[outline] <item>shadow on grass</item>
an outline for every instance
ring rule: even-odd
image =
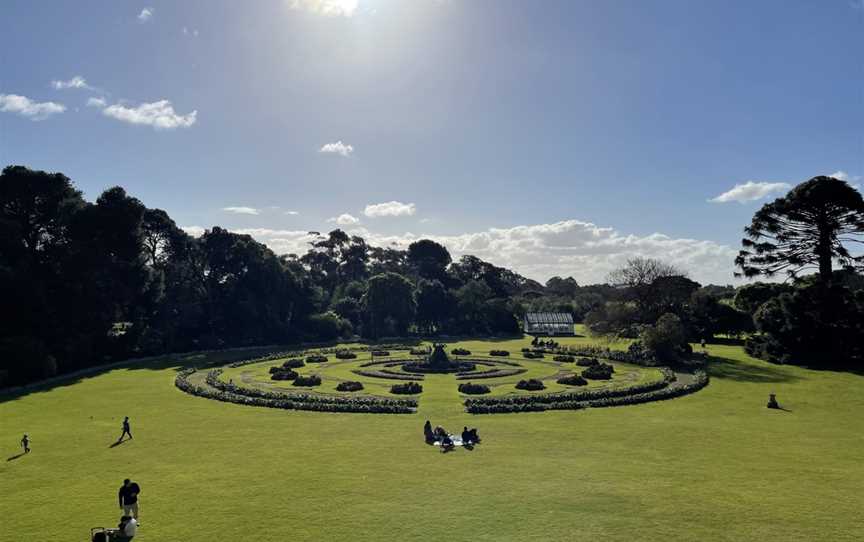
[[[126,440],[118,440],[109,445],[109,448],[114,448],[119,446],[128,441]]]
[[[6,460],[7,462],[16,460],[26,455],[26,453],[24,452],[22,452],[18,454],[10,457]]]
[[[733,359],[714,356],[709,356],[707,366],[708,371],[711,378],[726,379],[741,382],[764,383],[780,383],[797,381],[802,379],[786,370],[769,366],[752,364]]]
[[[200,352],[169,354],[148,359],[125,361],[84,369],[80,372],[66,375],[59,375],[46,381],[29,385],[24,388],[0,389],[0,404],[13,401],[29,395],[48,391],[73,385],[115,370],[136,371],[145,370],[156,371],[168,369],[172,369],[176,372],[188,368],[195,367],[199,368],[214,365],[220,365],[253,357],[266,355],[270,353],[283,351],[288,347],[282,346],[275,347],[268,346],[209,352]]]

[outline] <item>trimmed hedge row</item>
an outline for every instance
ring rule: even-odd
[[[337,359],[356,359],[357,355],[353,352],[346,350],[341,350],[343,351],[338,351],[334,354]]]
[[[423,389],[422,385],[421,385],[416,382],[409,382],[404,384],[394,384],[391,388],[391,393],[398,394],[417,394],[422,393]]]
[[[451,351],[451,355],[455,355],[462,356],[471,355],[471,351],[468,350],[463,348],[456,348],[452,350]]]
[[[576,363],[580,366],[587,367],[598,365],[600,362],[595,358],[584,357],[579,359]]]
[[[473,414],[492,413],[501,413],[531,411],[538,411],[550,409],[571,409],[584,408],[589,401],[601,401],[611,398],[630,396],[635,396],[667,388],[672,383],[676,381],[676,375],[672,370],[664,367],[659,369],[663,372],[663,380],[634,385],[627,388],[592,390],[529,395],[516,395],[470,399],[465,400],[466,411]]]
[[[351,371],[356,375],[377,378],[381,378],[394,380],[413,381],[421,381],[425,378],[423,375],[415,374],[397,374],[390,372],[385,372],[377,370],[355,369]]]
[[[489,353],[490,356],[502,357],[506,357],[510,355],[509,351],[503,350],[491,350]]]
[[[490,388],[488,386],[481,384],[476,384],[469,382],[463,383],[458,386],[458,390],[460,393],[467,394],[476,395],[485,394],[490,392]]]
[[[479,379],[485,379],[512,376],[524,373],[528,369],[520,368],[499,368],[486,371],[472,372],[460,373],[456,373],[456,380]]]
[[[297,372],[291,369],[286,369],[278,367],[271,367],[271,380],[282,381],[295,380],[299,375]],[[273,369],[277,369],[274,372]]]
[[[559,362],[571,363],[575,362],[575,357],[571,355],[567,355],[559,354],[560,355],[555,355],[553,358],[554,361]]]
[[[283,362],[282,367],[285,368],[299,368],[305,366],[304,360],[297,358],[293,359],[290,359]]]
[[[355,413],[380,413],[407,414],[415,412],[417,405],[416,399],[392,399],[363,396],[352,397],[330,396],[308,393],[293,393],[274,392],[242,387],[222,382],[218,379],[221,369],[210,371],[207,376],[208,387],[191,384],[187,378],[197,370],[193,368],[181,371],[175,379],[175,386],[186,393],[210,399],[244,405],[308,411]]]
[[[526,351],[528,352],[523,352],[523,357],[527,359],[540,359],[544,358],[544,353],[540,352],[530,351]]]

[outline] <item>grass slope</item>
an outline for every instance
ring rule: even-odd
[[[296,412],[238,406],[194,397],[174,389],[175,370],[204,361],[201,356],[133,365],[18,398],[0,398],[0,542],[32,540],[86,541],[89,527],[117,522],[116,490],[125,476],[142,484],[140,542],[232,540],[420,540],[445,534],[453,539],[496,540],[859,540],[862,533],[864,423],[862,417],[864,377],[767,364],[747,357],[738,346],[710,346],[712,382],[706,389],[684,398],[629,407],[473,417],[460,411],[455,381],[449,376],[428,376],[417,415],[369,415]],[[428,418],[453,430],[477,425],[485,442],[476,448],[442,455],[422,442],[422,423]],[[516,351],[528,341],[490,342],[469,341],[458,344],[471,350],[502,348]],[[132,417],[134,440],[112,448],[123,415]],[[24,431],[32,436],[33,453],[7,462]],[[768,393],[775,392],[787,412],[764,409]],[[242,357],[242,353],[225,353],[220,359]],[[589,342],[579,337],[563,343]]]

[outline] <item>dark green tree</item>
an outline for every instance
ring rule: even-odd
[[[843,268],[854,268],[864,262],[864,256],[857,256],[849,251],[849,245],[864,243],[864,200],[859,192],[844,181],[820,175],[800,184],[785,196],[765,205],[755,214],[751,223],[745,230],[746,236],[742,241],[743,247],[735,261],[744,277],[766,276],[772,277],[779,273],[794,277],[806,270],[815,270],[823,283],[830,283],[835,259]]]

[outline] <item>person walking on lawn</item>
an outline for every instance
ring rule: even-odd
[[[130,516],[138,521],[138,496],[141,490],[139,485],[129,479],[125,479],[118,493],[119,504],[124,516]]]
[[[118,442],[122,442],[123,438],[127,435],[129,436],[129,439],[132,439],[131,430],[128,415],[124,419],[122,426],[122,431],[121,436],[118,440]]]

